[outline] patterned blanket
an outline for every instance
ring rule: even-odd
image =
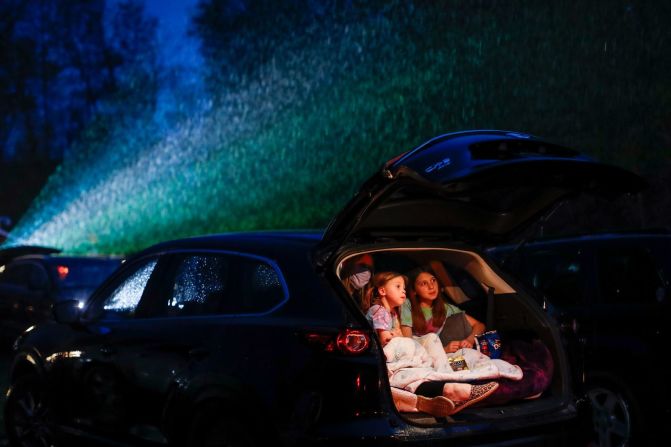
[[[466,382],[486,379],[505,378],[513,380],[521,380],[523,376],[522,368],[499,359],[492,359],[476,350],[465,348],[451,354],[446,354],[443,350],[439,339],[434,333],[423,337],[395,337],[383,348],[386,356],[390,385],[413,392],[422,383],[428,381],[439,381]],[[462,356],[468,368],[461,370],[455,371],[450,364],[450,358]]]

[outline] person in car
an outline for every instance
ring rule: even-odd
[[[432,270],[426,266],[411,271],[409,284],[411,288],[410,299],[405,301],[401,310],[401,329],[403,334],[408,337],[413,336],[421,337],[429,333],[439,333],[443,327],[447,318],[463,312],[459,307],[446,301],[443,297],[440,284]],[[463,338],[450,341],[444,346],[445,352],[453,353],[462,348],[475,348],[475,336],[485,332],[485,325],[481,322],[464,312],[464,317],[471,329],[469,334],[463,333]]]
[[[342,265],[341,273],[342,283],[348,292],[358,303],[363,312],[367,312],[370,307],[369,297],[367,297],[367,293],[371,286],[370,285],[374,269],[374,262],[372,256],[366,253],[349,259]]]
[[[371,288],[371,281],[375,262],[370,254],[363,254],[349,259],[344,264],[341,270],[342,283],[348,292],[365,313],[370,307],[371,293],[366,294]],[[452,413],[455,405],[451,400],[441,395],[436,395],[428,397],[400,389],[395,387],[391,387],[392,398],[397,409],[403,412],[423,412],[438,417],[444,417]]]
[[[403,337],[399,317],[399,309],[406,301],[406,289],[407,277],[399,273],[390,271],[375,273],[364,302],[372,303],[367,313],[367,318],[377,333],[384,348],[394,337]],[[451,370],[448,359],[444,352],[440,340],[436,334],[431,333],[417,339],[410,338],[422,348],[413,348],[421,353],[425,351],[430,358],[431,366],[435,369],[441,371]]]
[[[502,359],[509,363],[518,366],[523,372],[521,380],[512,380],[505,378],[498,379],[499,388],[486,399],[489,405],[502,404],[518,399],[526,399],[539,396],[549,386],[554,368],[552,357],[547,347],[538,340],[525,341],[521,340],[508,340]],[[411,296],[404,304],[401,311],[401,327],[404,335],[418,337],[432,332],[437,333],[443,331],[446,318],[463,311],[443,298],[441,285],[433,271],[428,267],[420,267],[410,273]],[[450,341],[445,347],[445,352],[452,353],[463,348],[474,348],[474,337],[485,332],[485,325],[476,319],[464,313],[464,318],[471,327],[470,334],[461,333],[466,336],[459,340]],[[416,392],[427,396],[444,395],[445,393],[439,383],[426,382],[417,388]],[[447,394],[454,398],[453,394]]]
[[[420,401],[432,397],[444,397],[454,405],[451,415],[487,398],[499,387],[498,383],[494,382],[479,384],[446,380],[439,380],[443,377],[455,377],[472,375],[475,379],[480,372],[487,374],[500,374],[501,371],[483,368],[481,372],[469,371],[463,374],[455,373],[449,364],[448,359],[436,334],[426,334],[422,343],[411,337],[404,337],[401,331],[398,316],[399,307],[406,301],[405,285],[407,281],[405,276],[393,271],[375,273],[369,291],[371,306],[367,313],[367,317],[376,331],[385,350],[388,365],[395,365],[388,369],[391,378],[398,372],[397,378],[406,377],[431,395],[425,397],[424,392],[416,393]],[[521,371],[509,365],[511,370],[502,372],[517,379],[521,378]],[[391,346],[394,340],[398,341],[397,346]],[[432,378],[428,377],[432,374],[437,374]],[[478,376],[484,378],[489,376]]]
[[[406,296],[405,285],[407,281],[404,275],[394,272],[389,271],[378,273],[373,277],[372,286],[367,292],[367,296],[366,301],[372,303],[366,315],[375,330],[383,346],[390,342],[393,337],[398,337],[403,336],[400,325],[399,316],[399,307],[406,301]]]

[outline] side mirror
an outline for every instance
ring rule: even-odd
[[[78,322],[82,312],[80,301],[76,300],[65,300],[54,304],[53,309],[54,318],[56,322],[64,324],[72,324]]]

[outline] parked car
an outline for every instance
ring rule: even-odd
[[[103,282],[121,263],[120,257],[71,256],[58,256],[53,249],[34,247],[22,247],[15,250],[5,250],[0,256],[5,262],[0,263],[0,337],[6,341],[12,341],[27,328],[52,318],[52,308],[54,303],[66,300],[76,300],[82,307],[93,290]]]
[[[162,243],[149,248],[130,259],[95,292],[83,310],[74,302],[59,302],[55,308],[56,320],[23,334],[16,343],[4,420],[12,446],[48,445],[66,435],[124,445],[161,444],[192,446],[259,445],[435,445],[440,443],[470,445],[573,445],[580,436],[579,404],[573,392],[568,359],[556,324],[528,294],[512,285],[515,281],[489,264],[479,248],[515,234],[558,200],[580,191],[624,192],[642,187],[644,182],[637,176],[619,168],[596,163],[572,151],[523,134],[501,131],[472,131],[440,136],[386,163],[333,220],[325,232],[275,232],[214,235]],[[377,266],[421,263],[431,257],[468,274],[473,285],[482,289],[487,323],[507,336],[539,339],[551,352],[555,365],[551,384],[540,397],[493,407],[471,407],[445,419],[421,413],[400,413],[393,404],[383,351],[364,315],[340,281],[339,273],[347,259],[366,253],[376,258]]]
[[[11,246],[0,249],[0,265],[5,265],[13,259],[22,256],[33,254],[53,254],[60,253],[59,249],[52,247],[29,245],[20,245],[18,246]]]
[[[655,443],[669,434],[668,421],[671,411],[668,403],[671,396],[671,387],[664,378],[669,374],[661,358],[669,349],[671,321],[670,285],[671,275],[671,233],[664,231],[598,234],[532,241],[519,246],[503,246],[492,249],[489,253],[503,262],[504,267],[537,292],[536,299],[546,305],[575,342],[573,346],[575,376],[584,381],[594,412],[594,428],[602,445],[615,446],[640,445],[648,441]]]

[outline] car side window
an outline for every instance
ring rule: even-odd
[[[569,306],[578,305],[585,302],[585,289],[586,283],[585,274],[581,251],[577,249],[572,250],[541,250],[534,252],[525,253],[523,264],[523,277],[528,284],[545,294],[553,304],[560,306]]]
[[[218,304],[226,299],[227,287],[227,280],[229,272],[229,260],[222,256],[212,255],[198,255],[184,257],[176,271],[172,293],[168,301],[165,315],[171,316],[184,315],[203,315],[216,312]]]
[[[112,293],[103,301],[102,309],[104,312],[105,317],[113,317],[128,318],[133,317],[149,279],[157,264],[157,260],[153,259],[142,264],[132,273],[113,289]]]
[[[604,248],[600,250],[598,255],[599,283],[603,301],[607,303],[645,303],[650,304],[659,300],[659,291],[663,286],[663,281],[659,275],[654,261],[650,255],[645,249],[633,247]]]
[[[169,297],[163,307],[155,316],[187,316],[210,315],[251,314],[266,312],[276,306],[284,300],[285,296],[281,280],[277,271],[265,261],[256,258],[230,254],[201,254],[184,256],[175,270],[174,282]]]
[[[241,275],[242,283],[243,287],[239,294],[239,298],[236,302],[239,306],[238,313],[259,313],[268,311],[283,301],[285,297],[284,290],[278,273],[268,264],[249,258],[240,264],[242,268]]]

